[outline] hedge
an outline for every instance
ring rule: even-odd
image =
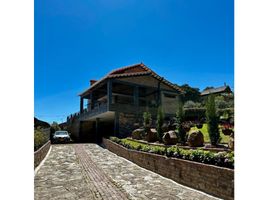
[[[192,161],[224,167],[233,169],[234,167],[234,152],[219,152],[217,153],[205,150],[197,149],[196,150],[190,149],[183,149],[176,146],[168,147],[163,147],[155,146],[147,144],[139,143],[139,142],[126,139],[120,139],[116,137],[110,137],[110,140],[125,147],[126,148],[141,151],[158,154],[160,155],[164,155],[168,157],[173,157]]]
[[[205,119],[206,117],[206,109],[204,108],[186,108],[188,109],[184,109],[185,113],[185,116],[186,120],[194,121],[197,120]],[[223,109],[217,109],[217,112],[218,116],[222,116],[225,112],[228,113],[229,116],[234,116],[234,108],[227,108]]]

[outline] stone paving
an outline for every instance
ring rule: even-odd
[[[175,199],[188,200],[212,200],[216,198],[206,194],[183,186],[161,176],[155,173],[142,168],[130,162],[95,144],[68,144],[64,145],[53,145],[50,153],[45,161],[35,176],[35,200],[41,200],[68,199],[72,200],[99,199],[117,199],[121,200],[128,199],[152,199],[171,200]]]

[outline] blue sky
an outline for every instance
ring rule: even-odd
[[[201,90],[208,86],[221,86],[225,82],[233,88],[234,84],[234,25],[233,0],[149,0],[143,1],[135,0],[101,0],[97,1],[83,0],[35,0],[35,19],[34,26],[35,58],[34,62],[35,66],[34,78],[35,116],[43,120],[50,122],[54,121],[63,122],[68,115],[79,110],[79,99],[78,94],[89,86],[89,79],[99,79],[115,68],[142,62],[159,74],[172,82],[180,85],[186,83],[193,87],[197,87]]]

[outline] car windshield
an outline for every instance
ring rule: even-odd
[[[68,132],[62,131],[60,132],[55,132],[55,135],[68,135]]]

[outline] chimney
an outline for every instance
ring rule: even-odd
[[[98,81],[96,80],[90,80],[90,86],[94,84],[94,83]]]

